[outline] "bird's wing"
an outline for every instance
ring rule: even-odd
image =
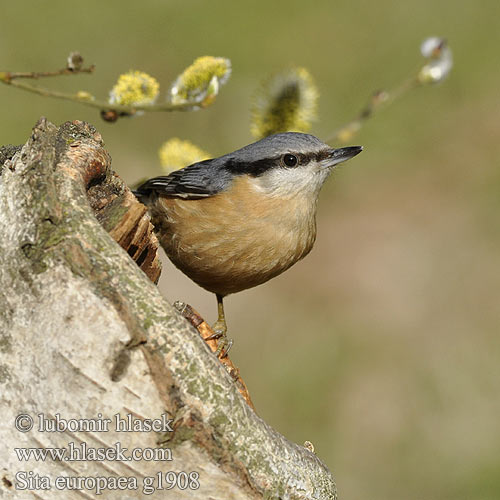
[[[150,179],[144,183],[135,190],[135,194],[142,196],[147,195],[153,192],[163,195],[188,199],[191,198],[200,198],[212,196],[223,190],[227,185],[228,177],[225,171],[219,167],[215,160],[206,160],[173,172],[166,176],[161,176]]]

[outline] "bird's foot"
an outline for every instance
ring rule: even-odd
[[[218,339],[217,345],[217,349],[215,352],[215,356],[222,358],[226,357],[233,344],[233,340],[227,337],[227,329],[225,321],[218,321],[211,327],[214,333],[208,337],[205,338],[205,340],[211,340]]]

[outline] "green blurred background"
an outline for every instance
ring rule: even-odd
[[[163,113],[104,124],[95,110],[76,104],[43,98],[1,85],[1,143],[23,143],[41,114],[56,123],[79,118],[97,125],[113,158],[113,167],[129,182],[159,173],[158,146],[172,136],[187,138],[216,156],[251,142],[249,127],[251,97],[262,78],[293,63],[309,68],[320,90],[320,117],[311,131],[322,138],[357,113],[373,90],[389,87],[405,78],[420,65],[419,45],[426,36],[446,36],[454,53],[455,66],[449,79],[440,85],[418,89],[371,119],[352,143],[365,145],[364,153],[335,173],[323,190],[319,208],[317,244],[309,256],[285,274],[263,286],[226,299],[226,310],[231,336],[236,340],[231,355],[248,385],[259,414],[288,438],[299,443],[310,440],[336,477],[341,499],[500,499],[500,226],[499,221],[500,199],[500,4],[497,0],[459,1],[254,1],[100,1],[72,2],[53,0],[49,2],[2,2],[2,29],[0,33],[0,69],[16,71],[47,70],[61,68],[69,51],[78,50],[98,68],[95,74],[41,82],[65,90],[86,89],[104,98],[119,74],[133,68],[156,75],[165,90],[178,73],[200,55],[228,56],[233,62],[233,75],[211,108],[194,113]],[[182,299],[196,307],[209,321],[215,320],[215,300],[166,263],[160,286],[169,300]]]

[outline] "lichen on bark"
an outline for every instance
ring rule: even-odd
[[[152,247],[129,232],[114,235],[121,245],[144,245],[143,251],[125,251],[112,237],[115,223],[125,223],[128,212],[116,205],[103,228],[96,215],[109,197],[118,196],[134,215],[133,222],[146,227],[144,218],[122,181],[110,169],[110,160],[97,130],[84,122],[70,122],[57,127],[41,118],[23,148],[0,149],[3,166],[0,185],[0,404],[5,424],[0,429],[0,438],[8,450],[1,452],[5,479],[0,484],[0,496],[19,466],[12,452],[13,447],[60,446],[66,436],[15,432],[9,425],[21,410],[31,414],[63,415],[75,418],[131,413],[149,419],[166,412],[174,421],[174,432],[161,435],[136,433],[100,435],[99,439],[111,442],[125,440],[128,447],[165,446],[173,449],[175,470],[194,470],[200,472],[200,488],[195,491],[158,492],[161,498],[231,498],[336,499],[334,479],[321,461],[307,449],[288,441],[258,417],[241,396],[232,379],[194,329],[159,293],[153,282],[156,271]],[[152,476],[158,471],[169,470],[170,465],[141,462],[130,464],[137,477]],[[37,470],[53,477],[71,472],[63,461],[37,464]],[[109,475],[102,464],[71,464],[78,474]],[[112,191],[89,194],[97,179],[106,179],[113,187]],[[136,263],[146,249],[149,253],[148,267],[140,269]],[[114,464],[114,474],[132,474],[123,464]],[[93,441],[98,437],[84,432],[79,439]],[[144,498],[140,490],[130,493],[129,498]],[[75,493],[66,491],[61,498],[77,498]],[[117,492],[109,492],[105,498],[122,498]]]

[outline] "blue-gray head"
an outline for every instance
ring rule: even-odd
[[[317,194],[331,171],[336,165],[349,159],[360,153],[363,148],[359,146],[346,147],[337,149],[332,148],[312,135],[294,132],[289,132],[272,135],[220,158],[224,163],[224,168],[237,175],[246,174],[256,178],[256,182],[259,187],[268,193],[283,196],[294,196],[301,193]]]
[[[200,198],[212,196],[228,189],[236,177],[245,176],[251,177],[256,188],[272,196],[291,197],[303,194],[316,197],[321,187],[331,171],[336,165],[349,159],[361,152],[362,147],[357,146],[334,149],[312,135],[294,132],[288,132],[273,135],[217,158],[196,163],[168,175],[151,179],[138,188],[136,194],[143,198],[154,192],[171,197],[188,198]]]

